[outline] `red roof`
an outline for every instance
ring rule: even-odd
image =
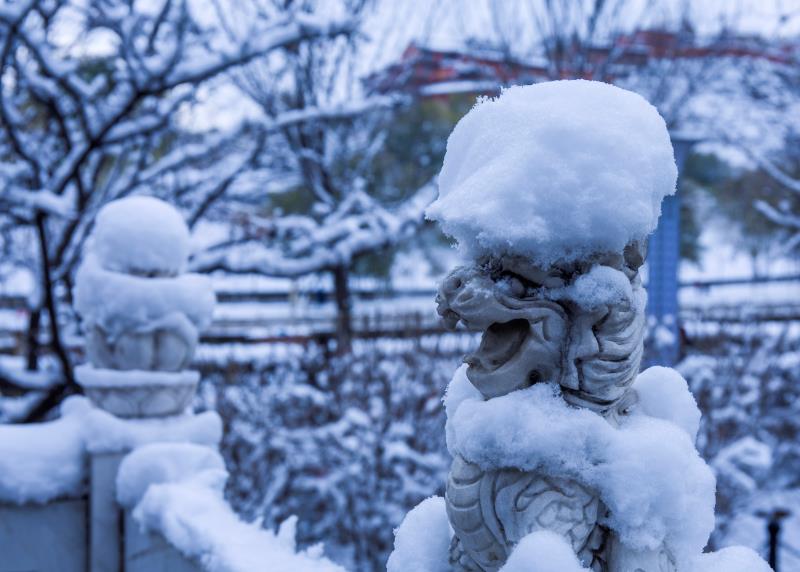
[[[800,55],[800,44],[797,40],[769,43],[760,38],[741,36],[723,36],[710,43],[699,44],[690,30],[677,32],[659,29],[647,29],[619,35],[607,45],[589,46],[560,46],[559,55],[548,61],[520,61],[500,52],[482,49],[452,50],[437,50],[411,43],[403,52],[398,62],[366,78],[364,82],[369,91],[381,93],[400,91],[420,97],[447,97],[454,93],[492,94],[497,92],[505,85],[528,83],[550,79],[576,77],[609,81],[653,60],[666,58],[745,57],[762,58],[779,63],[791,64],[797,62]]]

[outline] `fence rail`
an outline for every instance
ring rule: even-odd
[[[201,344],[213,346],[229,344],[246,345],[260,345],[274,343],[303,344],[328,341],[335,336],[336,319],[332,305],[324,300],[324,296],[305,298],[300,302],[282,292],[218,292],[219,308],[213,324],[201,338]],[[433,309],[433,291],[418,289],[392,293],[373,291],[358,292],[354,306],[353,332],[356,339],[370,339],[386,337],[407,338],[442,334],[446,332]],[[775,304],[767,302],[760,304],[726,304],[683,306],[680,310],[680,321],[686,324],[776,322],[800,322],[800,302]],[[21,355],[25,351],[28,314],[25,298],[21,296],[0,296],[0,355]],[[719,280],[681,284],[690,288],[747,283],[764,283],[765,279]],[[82,340],[77,337],[67,340],[67,345],[75,352],[82,352]],[[782,276],[769,281],[800,281],[800,276]]]

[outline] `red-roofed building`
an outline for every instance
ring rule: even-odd
[[[512,58],[501,52],[483,47],[469,46],[462,50],[438,50],[411,43],[403,53],[398,62],[367,77],[364,82],[367,89],[372,93],[404,92],[420,98],[446,98],[454,94],[496,94],[503,86],[541,81],[551,79],[582,77],[609,81],[627,74],[655,60],[668,59],[718,57],[737,57],[760,58],[788,65],[797,64],[800,59],[800,42],[793,40],[770,42],[755,36],[724,35],[707,44],[698,42],[692,31],[687,29],[677,32],[658,29],[647,29],[619,35],[608,45],[589,46],[569,45],[553,46],[548,51],[551,57],[525,61]]]

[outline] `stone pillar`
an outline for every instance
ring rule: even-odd
[[[446,488],[446,511],[453,531],[449,560],[452,572],[498,572],[524,538],[543,530],[558,534],[584,566],[594,572],[620,572],[640,566],[644,572],[655,572],[652,562],[665,563],[656,572],[675,572],[669,546],[659,546],[645,553],[629,554],[617,548],[616,533],[607,526],[609,509],[596,483],[579,471],[559,473],[547,465],[546,451],[529,452],[525,442],[547,416],[537,409],[521,420],[510,413],[491,417],[514,400],[537,407],[544,403],[562,409],[554,424],[586,412],[599,431],[615,432],[635,409],[637,394],[633,387],[641,363],[646,322],[645,296],[640,273],[647,252],[646,239],[656,226],[662,199],[674,192],[677,174],[667,127],[655,109],[637,95],[599,82],[546,83],[507,90],[497,99],[477,104],[452,132],[439,181],[439,197],[427,211],[455,239],[468,262],[443,280],[437,296],[438,311],[448,326],[458,323],[483,333],[481,343],[451,383],[447,398],[452,402],[469,395],[470,420],[487,411],[480,430],[452,413],[455,405],[448,406],[448,445],[454,458]],[[476,443],[491,434],[487,447],[475,451],[457,435],[468,433]],[[664,203],[668,217],[677,220],[679,202]],[[554,451],[568,450],[572,443],[568,429]]]
[[[189,252],[189,232],[180,214],[170,205],[152,197],[133,197],[109,203],[99,212],[85,257],[76,277],[76,310],[81,316],[89,362],[76,368],[76,379],[96,407],[134,424],[141,420],[178,416],[188,412],[200,374],[185,369],[192,359],[200,329],[209,323],[215,299],[207,277],[184,274]],[[89,569],[93,572],[121,572],[123,568],[124,516],[116,501],[116,472],[126,451],[116,452],[92,454],[90,460],[90,540]]]
[[[115,486],[117,470],[125,453],[111,453],[109,454],[94,454],[90,456],[89,477],[90,481],[89,498],[89,571],[94,572],[119,572],[123,570],[122,556],[123,514],[117,503]]]

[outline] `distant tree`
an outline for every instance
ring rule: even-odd
[[[748,229],[757,237],[768,235],[777,236],[782,243],[781,249],[785,255],[795,255],[800,247],[800,155],[797,151],[797,145],[800,140],[800,135],[791,135],[784,151],[772,155],[775,158],[756,157],[757,168],[744,174],[735,184],[732,192],[740,191],[743,186],[756,191],[751,194],[753,210],[747,214]]]
[[[256,14],[236,37],[223,37],[219,29],[203,25],[187,0],[140,1],[104,0],[95,2],[34,0],[23,2],[6,2],[0,8],[0,227],[6,239],[34,240],[38,248],[22,247],[27,258],[18,262],[36,272],[40,293],[31,298],[29,340],[33,345],[29,366],[35,368],[39,325],[46,314],[49,344],[58,361],[61,380],[29,414],[28,419],[39,419],[68,392],[77,391],[69,355],[59,326],[63,317],[58,307],[62,296],[69,302],[72,274],[97,209],[110,200],[143,190],[155,190],[173,200],[186,199],[190,206],[190,220],[194,221],[229,188],[234,178],[249,164],[248,144],[237,146],[240,133],[195,137],[178,145],[175,138],[185,130],[181,124],[182,112],[193,103],[198,87],[245,63],[316,36],[334,36],[351,31],[351,21],[290,12],[274,17]],[[6,385],[14,385],[19,379],[0,371]],[[260,137],[247,138],[250,147],[259,147]]]
[[[800,244],[800,228],[796,200],[800,190],[800,163],[796,155],[800,116],[800,66],[791,39],[778,35],[784,25],[800,16],[800,8],[775,5],[774,35],[751,36],[736,33],[737,20],[748,15],[734,6],[725,6],[715,22],[709,13],[702,13],[704,27],[717,30],[701,38],[695,31],[697,18],[692,3],[620,0],[521,0],[517,1],[485,0],[490,18],[489,44],[508,62],[535,62],[545,68],[548,79],[584,78],[609,82],[638,92],[659,109],[671,131],[688,135],[705,144],[704,153],[715,153],[724,158],[733,152],[750,160],[750,172],[727,168],[734,181],[715,181],[719,206],[730,216],[735,216],[751,247],[768,233],[787,242],[789,252]],[[690,161],[682,188],[686,197],[682,211],[684,238],[681,251],[690,258],[697,257],[694,200],[698,183],[692,179],[699,165]],[[637,34],[651,36],[645,53],[636,39]]]
[[[362,0],[342,0],[335,2],[274,2],[254,0],[243,5],[241,13],[226,20],[226,29],[234,30],[253,13],[265,13],[277,19],[318,11],[349,14],[360,26],[348,37],[321,37],[295,45],[277,57],[260,59],[234,74],[236,85],[258,106],[261,115],[254,122],[271,130],[265,149],[290,183],[281,197],[267,199],[262,210],[237,213],[240,224],[232,228],[229,236],[196,257],[192,266],[201,271],[220,270],[288,277],[322,273],[331,275],[337,312],[337,348],[340,353],[350,352],[352,333],[349,276],[354,263],[361,257],[382,252],[413,235],[423,220],[423,211],[435,196],[434,169],[428,167],[415,177],[376,180],[374,162],[387,155],[387,140],[398,120],[395,110],[406,102],[395,94],[371,95],[362,90],[360,61],[365,57],[368,4]],[[293,116],[303,121],[286,122]]]

